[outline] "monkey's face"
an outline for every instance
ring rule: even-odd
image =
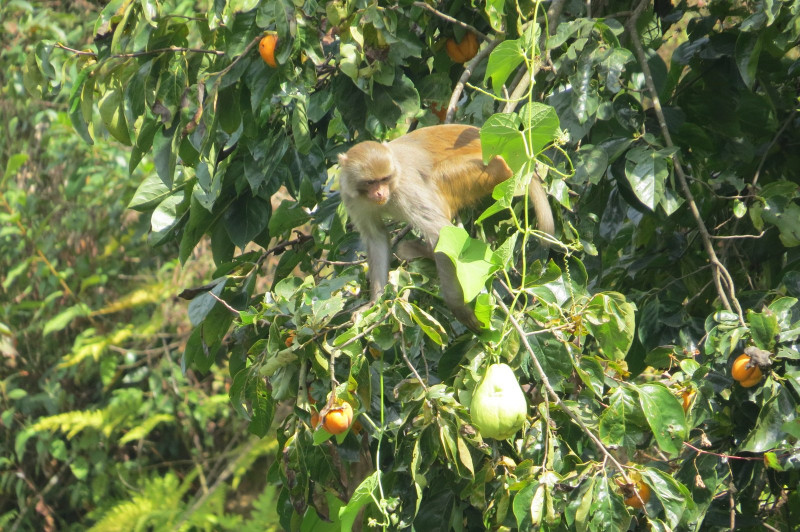
[[[389,200],[391,196],[391,184],[393,177],[391,174],[382,178],[365,181],[362,190],[364,196],[371,201],[379,205],[385,205]]]
[[[381,206],[389,202],[391,198],[395,183],[395,165],[391,153],[383,144],[368,141],[359,144],[350,149],[347,153],[339,157],[342,173],[343,193],[365,199],[373,204]]]

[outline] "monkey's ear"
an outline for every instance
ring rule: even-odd
[[[338,160],[340,165],[343,165],[347,160],[348,159],[346,154],[344,153],[340,153],[338,156]]]

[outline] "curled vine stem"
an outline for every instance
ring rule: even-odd
[[[745,325],[744,315],[735,293],[735,288],[733,279],[728,271],[719,259],[714,249],[711,236],[705,224],[687,181],[687,178],[677,153],[671,156],[675,172],[683,194],[686,199],[696,223],[706,252],[712,266],[712,275],[718,295],[724,307],[729,311],[735,311],[741,324]],[[632,42],[635,54],[640,65],[659,125],[665,142],[668,147],[674,147],[653,78],[636,26],[639,17],[650,4],[650,0],[640,0],[626,25]]]

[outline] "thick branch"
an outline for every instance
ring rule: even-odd
[[[712,273],[717,292],[725,308],[730,311],[735,309],[743,326],[744,320],[742,311],[735,294],[735,289],[733,280],[729,273],[717,256],[713,246],[711,236],[705,224],[687,181],[686,174],[676,153],[672,158],[675,172],[682,191],[698,228],[705,250],[713,267]],[[635,53],[642,69],[647,88],[650,93],[655,113],[667,147],[674,147],[654,82],[641,41],[636,28],[637,19],[650,4],[650,0],[641,0],[626,24],[631,38]]]

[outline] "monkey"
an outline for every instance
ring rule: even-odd
[[[489,195],[497,184],[510,178],[513,173],[501,156],[495,156],[484,165],[478,127],[465,125],[447,124],[418,129],[389,142],[365,141],[358,143],[339,156],[340,194],[346,210],[360,236],[366,249],[372,300],[376,300],[382,293],[387,282],[391,256],[390,237],[383,218],[407,222],[420,232],[424,241],[425,255],[434,259],[439,277],[441,294],[446,304],[460,321],[473,331],[481,331],[481,326],[470,306],[466,304],[452,261],[442,253],[433,253],[442,228],[451,224],[458,211]],[[529,195],[536,213],[538,230],[554,235],[553,215],[544,190],[538,176],[534,174],[529,185]]]

